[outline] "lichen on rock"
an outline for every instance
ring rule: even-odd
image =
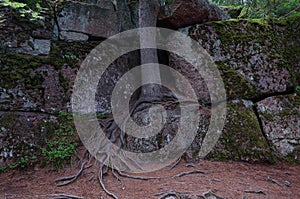
[[[257,95],[261,95],[279,92],[283,92],[288,90],[295,85],[294,71],[299,69],[299,59],[292,58],[293,62],[286,57],[291,48],[297,51],[300,49],[296,38],[294,42],[289,39],[290,35],[294,35],[294,31],[286,27],[282,30],[282,23],[275,21],[251,20],[229,20],[225,21],[212,22],[201,25],[197,25],[191,28],[189,35],[200,43],[208,52],[212,56],[213,60],[218,62],[235,70],[241,75],[248,80],[255,89]],[[289,41],[289,48],[282,45],[285,41]]]
[[[263,129],[266,137],[273,147],[279,157],[286,157],[292,154],[298,150],[299,152],[300,144],[300,102],[300,97],[296,94],[290,94],[292,95],[270,97],[265,99],[261,101],[256,104],[259,115],[262,121]],[[299,161],[299,157],[295,154],[293,157],[294,161]]]

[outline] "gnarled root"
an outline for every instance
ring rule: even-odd
[[[56,179],[55,182],[63,182],[59,184],[56,185],[59,186],[63,186],[73,183],[82,173],[87,167],[85,167],[86,163],[87,162],[83,161],[80,169],[76,174],[68,177],[64,177]]]

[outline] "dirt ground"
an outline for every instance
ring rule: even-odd
[[[159,179],[141,180],[119,177],[126,187],[123,190],[120,183],[110,172],[103,178],[107,189],[117,195],[119,199],[123,199],[178,198],[186,198],[197,199],[204,194],[209,192],[214,193],[212,198],[258,198],[279,198],[300,199],[300,165],[282,163],[278,163],[274,165],[254,164],[239,162],[215,162],[203,161],[189,165],[182,160],[175,168],[165,168],[161,170],[150,173],[143,174],[143,176],[160,177]],[[16,198],[69,198],[54,194],[72,195],[88,199],[103,199],[110,198],[102,190],[97,179],[98,169],[94,166],[86,169],[78,179],[73,183],[66,186],[57,187],[54,180],[60,177],[71,175],[77,172],[81,168],[74,165],[58,171],[55,171],[48,168],[37,168],[33,169],[8,171],[0,174],[0,197],[9,199]],[[172,191],[178,197],[163,197]]]

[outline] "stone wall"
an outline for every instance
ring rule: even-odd
[[[26,18],[19,17],[17,11],[8,7],[0,6],[1,21],[0,67],[0,165],[18,161],[20,157],[25,156],[30,157],[35,155],[39,156],[41,149],[52,135],[57,125],[57,114],[62,111],[70,112],[70,99],[74,80],[81,63],[89,52],[104,39],[118,32],[135,27],[137,23],[134,19],[132,8],[137,9],[131,3],[129,7],[121,0],[114,4],[109,1],[66,1],[62,4],[49,7],[49,12],[44,14],[45,20],[30,21]],[[275,157],[285,158],[298,161],[300,149],[300,94],[296,92],[300,82],[299,38],[296,33],[299,29],[299,18],[289,18],[278,21],[240,20],[232,20],[217,22],[210,22],[200,25],[196,25],[189,28],[189,35],[203,46],[213,58],[217,65],[223,78],[227,92],[228,102],[228,113],[225,127],[219,141],[214,149],[207,158],[211,159],[273,162]],[[110,99],[108,90],[112,88],[116,80],[120,78],[129,68],[139,64],[137,52],[120,57],[113,65],[107,75],[110,83],[99,92],[100,97],[96,99],[97,110],[103,114],[110,113],[108,104]],[[206,89],[200,77],[195,77],[191,71],[189,64],[170,53],[169,58],[170,66],[191,78],[198,93],[204,94]],[[197,159],[195,155],[199,151],[206,127],[204,126],[187,152],[185,156],[188,161]],[[146,147],[133,142],[127,146],[147,151]],[[157,137],[149,143],[156,147],[164,141]],[[208,96],[202,95],[200,101],[205,103],[209,101]],[[208,112],[203,118],[209,118]]]
[[[200,43],[209,53],[218,66],[224,81],[227,92],[228,104],[228,120],[220,140],[210,157],[218,157],[222,154],[224,159],[248,160],[253,159],[264,159],[270,155],[270,153],[280,157],[288,157],[295,160],[299,160],[300,128],[300,105],[299,101],[300,97],[296,90],[300,84],[299,79],[300,60],[298,55],[300,48],[299,37],[297,33],[299,30],[299,17],[284,19],[280,21],[275,20],[271,21],[251,20],[231,20],[219,22],[208,23],[191,27],[189,31],[189,35]]]

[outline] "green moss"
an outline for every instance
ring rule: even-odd
[[[290,74],[292,74],[293,81],[293,85],[289,86],[294,87],[298,85],[300,81],[300,68],[298,67],[297,67],[300,61],[300,57],[298,56],[300,53],[300,40],[298,32],[299,32],[300,22],[300,16],[290,16],[292,17],[283,18],[279,20],[274,20],[275,27],[274,28],[274,41],[275,39],[274,45],[276,45],[278,51],[283,57],[285,61],[286,65],[286,66],[289,70]]]
[[[31,72],[48,62],[46,61],[48,60],[42,57],[26,55],[12,54],[4,54],[0,56],[0,65],[2,69],[1,74],[2,78],[0,79],[1,87],[9,89],[10,88],[14,88],[18,86],[24,87],[24,89],[43,89],[44,77],[47,75],[45,71],[37,71],[33,73]]]
[[[208,159],[217,160],[229,160],[248,161],[252,162],[259,161],[274,163],[274,158],[270,150],[267,142],[264,137],[262,133],[257,119],[255,114],[251,108],[242,108],[243,105],[239,103],[229,103],[227,123],[226,124],[222,134],[215,148],[207,157]]]
[[[60,112],[58,116],[58,125],[51,137],[46,143],[46,145],[42,150],[42,155],[45,159],[45,163],[50,164],[56,168],[57,169],[61,168],[64,164],[68,164],[71,162],[71,158],[76,154],[76,152],[75,148],[78,142],[78,138],[75,133],[75,128],[73,122],[73,118],[71,114],[64,112]]]
[[[158,146],[162,146],[163,140],[164,142],[162,134],[160,133],[156,136],[156,140],[158,144]]]
[[[70,80],[71,82],[70,78],[66,77],[64,77],[60,72],[59,74],[59,80],[60,84],[66,93],[68,91],[72,85],[70,85]]]
[[[44,80],[45,72],[43,71],[39,72],[37,72],[32,76],[28,79],[30,80],[27,85],[29,85],[25,87],[29,88],[33,88],[31,89],[37,88],[41,88],[43,83],[45,79]],[[28,87],[29,86],[31,87]]]
[[[49,56],[37,56],[17,54],[14,53],[0,54],[0,65],[1,69],[0,73],[2,78],[0,80],[0,84],[2,88],[14,88],[18,85],[25,83],[25,88],[29,89],[33,88],[40,87],[44,81],[45,73],[43,72],[35,72],[33,75],[32,71],[43,65],[51,65],[55,67],[55,69],[60,70],[65,64],[73,68],[79,68],[79,63],[78,65],[79,60],[83,60],[86,56],[93,48],[99,44],[99,42],[76,42],[72,43],[66,42],[58,42],[52,44],[51,51]],[[60,77],[64,86],[65,90],[67,89],[69,80],[64,78]]]
[[[300,16],[287,16],[289,17],[285,17],[277,19],[273,19],[276,23],[276,24],[284,26],[295,26],[299,25],[300,21],[299,23]]]
[[[206,29],[207,34],[203,35],[203,33],[193,34],[193,38],[197,40],[201,39],[206,43],[213,42],[210,35],[215,35],[215,40],[220,40],[220,48],[226,56],[226,50],[230,53],[231,57],[240,61],[245,60],[246,65],[253,54],[245,49],[241,49],[244,51],[238,52],[232,52],[232,47],[245,46],[249,46],[249,42],[253,47],[253,52],[267,55],[267,61],[278,60],[278,67],[288,69],[288,70],[292,76],[289,82],[288,89],[295,87],[300,81],[300,68],[297,67],[300,60],[299,56],[300,52],[300,40],[298,32],[299,32],[299,25],[300,17],[298,16],[281,19],[253,19],[249,20],[243,19],[241,20],[233,19],[225,21],[210,22],[202,25],[201,30]],[[230,66],[230,60],[225,60],[221,64]],[[210,48],[210,53],[215,54],[215,48]],[[255,81],[259,81],[259,77],[255,77]]]
[[[6,167],[0,165],[0,173],[5,171]]]
[[[99,41],[93,42],[66,42],[60,41],[58,42],[52,43],[51,50],[49,58],[49,64],[53,65],[57,70],[61,69],[64,64],[66,64],[73,68],[76,68],[79,60],[83,60],[90,52],[93,48],[94,48],[100,43]]]
[[[3,159],[6,168],[14,169],[15,168],[22,168],[30,166],[40,162],[41,158],[41,151],[40,147],[45,146],[45,139],[53,137],[53,133],[54,129],[57,125],[55,121],[48,118],[40,119],[34,115],[29,116],[29,118],[36,117],[36,119],[33,123],[26,121],[26,116],[22,113],[6,113],[0,115],[0,126],[6,130],[2,135],[1,140],[0,153],[9,153],[11,150],[13,157],[7,157]]]
[[[220,62],[216,62],[216,64],[221,74],[221,76],[225,85],[225,87],[227,94],[228,99],[242,98],[247,99],[252,99],[255,94],[255,90],[254,88],[246,78],[241,75],[235,70],[225,65]]]
[[[263,28],[271,28],[271,26],[268,20],[264,19],[249,19],[251,20],[247,20],[250,24],[255,26],[259,26]]]
[[[296,95],[294,99],[294,107],[300,107],[300,85],[298,88],[299,88],[298,90],[296,86],[295,92],[296,90]],[[300,112],[299,110],[298,114]]]
[[[272,121],[273,119],[273,115],[269,113],[263,112],[265,113],[261,113],[264,118],[269,121]]]

